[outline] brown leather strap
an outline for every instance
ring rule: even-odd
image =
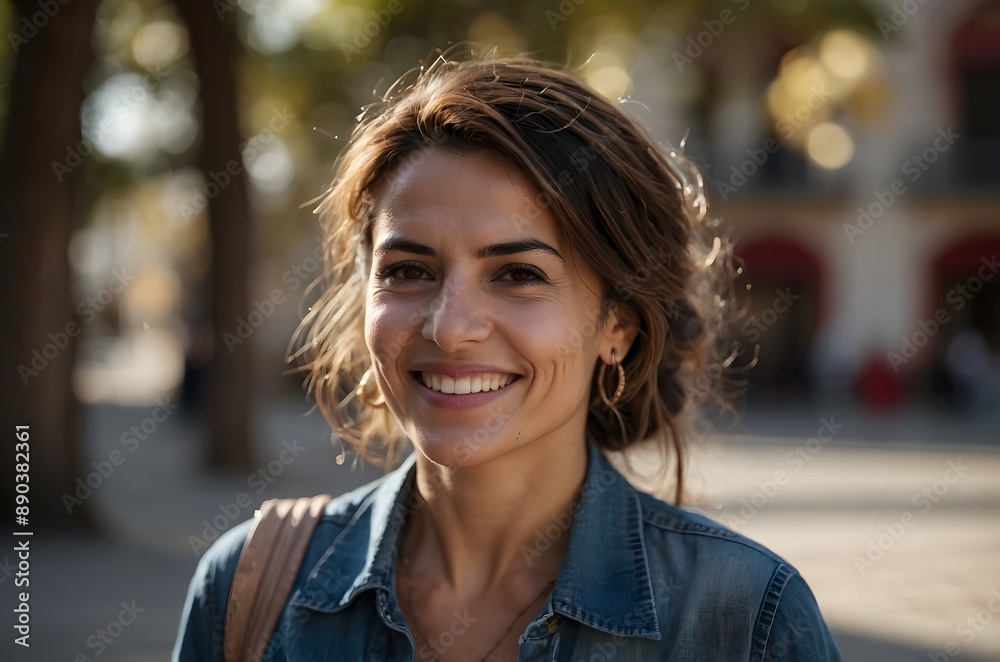
[[[261,659],[287,601],[313,532],[327,504],[332,498],[329,494],[309,498],[268,500],[263,503],[242,550],[235,573],[227,605],[224,641],[224,655],[226,662],[243,662]]]

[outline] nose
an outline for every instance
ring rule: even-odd
[[[423,337],[434,342],[446,352],[455,352],[464,342],[483,342],[490,333],[491,325],[487,318],[486,298],[479,288],[468,284],[470,280],[453,279],[446,280],[434,298],[429,302],[421,331]]]

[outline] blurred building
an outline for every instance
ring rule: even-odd
[[[690,130],[685,151],[700,165],[717,215],[734,228],[745,270],[740,290],[749,285],[749,318],[735,331],[747,348],[759,344],[759,364],[752,373],[750,397],[783,398],[811,394],[857,394],[873,406],[888,407],[905,400],[937,399],[1000,412],[1000,2],[943,2],[871,2],[878,24],[873,34],[834,29],[805,44],[783,44],[748,33],[712,35],[709,23],[696,25],[689,41],[674,40],[645,56],[665,66],[673,57],[676,89],[692,87],[685,77],[696,77],[696,95],[669,94],[649,115],[659,136],[676,136]],[[637,97],[652,81],[652,65],[644,79],[641,65],[636,79]]]
[[[783,401],[815,396],[858,397],[879,409],[919,400],[958,404],[983,412],[1000,408],[1000,1],[855,0],[822,5],[828,9],[855,4],[875,17],[868,29],[821,15],[821,28],[777,29],[767,21],[767,5],[736,0],[697,7],[674,2],[645,8],[639,30],[625,16],[627,9],[590,2],[567,14],[545,10],[517,19],[468,3],[466,37],[516,51],[559,41],[566,30],[571,52],[592,54],[578,71],[610,98],[635,98],[628,105],[658,138],[678,144],[700,166],[714,214],[733,231],[744,268],[738,287],[749,312],[734,330],[746,363],[760,350],[748,397]],[[294,14],[295,30],[282,32],[262,5],[237,13],[246,69],[245,134],[252,149],[243,151],[259,245],[245,313],[215,332],[205,331],[206,218],[186,211],[215,184],[206,175],[173,160],[197,143],[197,103],[185,31],[163,2],[146,1],[110,4],[95,33],[104,47],[104,80],[84,106],[84,134],[110,115],[119,96],[131,100],[104,139],[95,141],[95,153],[123,160],[133,142],[146,150],[132,160],[142,183],[94,207],[91,227],[79,235],[71,252],[82,296],[103,285],[110,270],[127,264],[139,275],[105,316],[118,325],[113,333],[90,328],[99,340],[84,345],[76,383],[85,400],[146,398],[197,373],[212,351],[246,352],[251,331],[256,354],[267,356],[266,374],[278,375],[308,280],[317,274],[315,222],[295,206],[321,192],[358,106],[446,39],[404,11],[357,60],[336,59],[359,17],[352,7]],[[174,68],[149,95],[118,59],[156,71]],[[184,391],[197,401],[197,384],[188,379]],[[325,75],[335,59],[338,75]],[[129,374],[111,367],[129,364]]]

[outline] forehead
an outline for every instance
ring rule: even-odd
[[[407,157],[388,177],[377,196],[374,219],[373,238],[390,231],[410,231],[422,235],[447,233],[447,239],[459,241],[475,238],[496,238],[529,235],[556,244],[560,235],[558,225],[550,212],[540,204],[542,199],[536,186],[521,170],[497,154],[486,151],[458,154],[438,149],[427,149]]]

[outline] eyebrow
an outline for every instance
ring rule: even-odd
[[[482,259],[533,251],[542,251],[554,255],[565,263],[564,257],[555,248],[536,238],[528,238],[492,244],[478,249],[475,254],[477,258]],[[397,236],[391,236],[385,240],[374,250],[374,254],[380,256],[391,251],[400,251],[436,257],[438,253],[432,248],[412,240]]]

